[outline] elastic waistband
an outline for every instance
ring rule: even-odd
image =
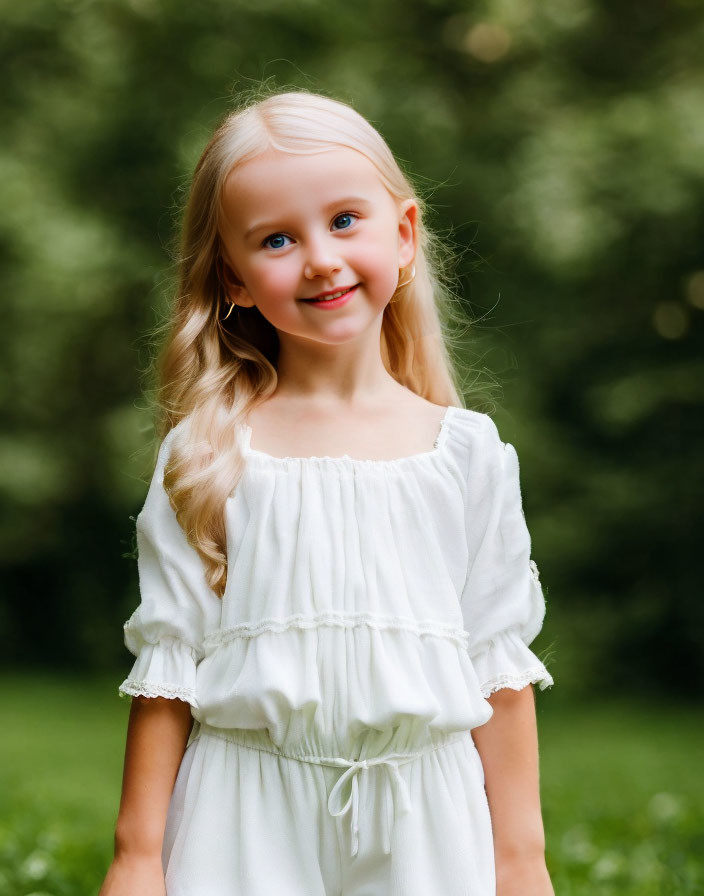
[[[346,768],[355,763],[374,765],[390,759],[399,762],[411,761],[415,758],[455,742],[471,737],[469,731],[429,734],[428,742],[411,751],[391,751],[378,755],[371,755],[352,758],[320,754],[300,753],[282,749],[273,742],[266,729],[227,729],[209,725],[196,721],[191,736],[191,741],[202,735],[217,737],[237,745],[293,760],[312,764]]]

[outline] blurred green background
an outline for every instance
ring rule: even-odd
[[[434,0],[343,3],[338,0],[202,0],[198,4],[166,0],[2,0],[0,286],[3,298],[0,465],[3,596],[0,611],[6,732],[0,747],[0,893],[66,896],[96,891],[111,849],[127,708],[115,695],[132,662],[122,643],[122,624],[138,603],[133,527],[151,475],[153,437],[146,385],[153,327],[167,311],[174,234],[189,175],[213,128],[239,93],[268,78],[276,86],[319,90],[351,103],[378,127],[432,206],[430,223],[455,248],[458,291],[476,324],[458,336],[470,406],[492,413],[502,434],[519,452],[525,511],[547,601],[546,627],[534,644],[555,677],[555,688],[538,696],[543,794],[550,867],[558,894],[690,894],[704,888],[704,810],[700,763],[703,737],[704,619],[700,567],[704,376],[704,9],[696,0],[600,2],[596,0]]]

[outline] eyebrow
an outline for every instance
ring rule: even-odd
[[[336,207],[345,206],[354,206],[368,208],[371,204],[369,200],[361,197],[350,196],[337,199],[325,206],[324,210],[327,212]],[[276,223],[261,222],[255,224],[245,232],[244,237],[246,240],[255,233],[261,230],[266,230],[275,231],[277,227]]]

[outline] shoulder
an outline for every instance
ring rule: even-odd
[[[171,459],[176,441],[186,436],[188,431],[188,418],[184,418],[169,429],[159,443],[156,460],[144,503],[136,519],[137,532],[145,532],[151,527],[163,527],[163,541],[167,541],[171,538],[181,535],[174,526],[175,520],[174,511],[169,494],[166,489],[164,482],[167,465]]]
[[[172,456],[174,448],[180,439],[184,439],[188,432],[188,418],[184,418],[169,429],[159,442],[154,444],[155,457],[152,462],[149,495],[162,489],[166,468]]]
[[[504,461],[506,446],[502,440],[495,422],[488,414],[461,407],[451,407],[445,422],[444,445],[448,461],[453,465],[460,476],[466,480],[495,482],[499,475]]]
[[[503,444],[497,427],[494,421],[488,414],[461,407],[451,407],[448,411],[448,416],[446,422],[448,429],[448,436],[451,441],[468,448],[496,448]]]
[[[158,452],[159,460],[162,465],[166,463],[173,450],[175,445],[181,444],[188,439],[190,424],[190,416],[186,416],[168,430],[160,442]]]

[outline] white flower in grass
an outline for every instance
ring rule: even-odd
[[[653,795],[648,804],[648,813],[651,819],[657,824],[669,825],[679,820],[684,813],[684,801],[681,795],[675,794],[668,792],[660,792]]]
[[[21,874],[25,877],[31,880],[39,880],[45,877],[50,869],[50,858],[45,852],[35,851],[27,856],[21,867]]]
[[[596,848],[591,840],[590,833],[587,827],[583,825],[575,825],[567,830],[563,835],[561,843],[563,853],[568,861],[578,864],[590,864],[596,857],[597,853]]]
[[[603,853],[593,866],[591,870],[591,878],[598,881],[605,881],[612,880],[624,874],[627,870],[627,864],[625,858],[620,854],[613,851]]]
[[[666,870],[658,857],[655,842],[651,840],[646,840],[639,843],[630,853],[630,880],[639,884],[656,884],[665,879]]]

